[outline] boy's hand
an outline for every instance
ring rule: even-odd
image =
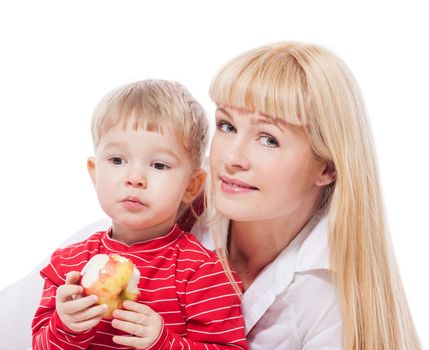
[[[139,303],[127,300],[123,304],[124,310],[120,310],[118,309],[113,312],[113,317],[112,326],[117,329],[124,331],[130,334],[132,336],[114,336],[113,341],[118,344],[133,347],[139,349],[143,349],[152,345],[158,338],[162,329],[162,319],[160,315],[147,306]]]
[[[82,287],[78,284],[80,277],[80,272],[72,271],[66,275],[66,283],[57,289],[56,298],[56,311],[64,325],[74,332],[82,332],[91,329],[99,323],[103,314],[107,309],[107,305],[101,305],[93,306],[98,300],[98,296],[92,295],[84,297],[82,295],[83,291]]]

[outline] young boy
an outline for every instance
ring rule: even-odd
[[[209,349],[246,348],[243,319],[240,309],[240,301],[215,254],[205,248],[190,234],[181,230],[175,221],[180,207],[191,204],[203,186],[206,173],[200,168],[207,141],[207,121],[204,111],[184,87],[176,82],[149,80],[125,86],[105,97],[96,109],[92,125],[92,132],[96,156],[88,159],[87,166],[102,208],[113,221],[109,231],[96,233],[84,241],[54,252],[50,264],[40,271],[45,283],[40,305],[33,320],[33,349],[166,349],[175,348]],[[124,310],[114,310],[112,320],[101,319],[108,306],[95,304],[99,299],[94,295],[84,296],[79,282],[81,270],[93,255],[115,253],[133,260],[141,275],[139,283],[140,295],[138,302],[124,301]]]

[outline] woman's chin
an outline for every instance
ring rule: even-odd
[[[217,203],[215,204],[217,212],[223,216],[233,221],[247,222],[254,221],[258,218],[260,213],[254,212],[245,207],[232,203],[227,203],[221,202],[223,203]]]

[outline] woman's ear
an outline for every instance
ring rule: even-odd
[[[182,202],[187,203],[191,203],[200,193],[204,185],[206,177],[206,172],[202,169],[201,168],[194,171],[189,182],[182,199]]]
[[[93,157],[89,157],[87,161],[87,169],[93,184],[95,185],[96,181],[96,171],[95,158]]]
[[[316,180],[315,184],[320,187],[322,187],[328,185],[332,183],[336,180],[336,171],[334,163],[330,161],[327,161],[324,166],[323,170],[319,176]]]

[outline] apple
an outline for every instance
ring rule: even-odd
[[[83,288],[83,292],[84,296],[94,294],[99,297],[98,304],[106,304],[109,308],[103,315],[103,319],[111,319],[113,310],[122,308],[122,305],[125,300],[131,300],[136,301],[140,293],[138,287],[140,273],[131,260],[116,254],[97,254],[90,259],[84,267],[81,272],[82,277],[80,283]]]

